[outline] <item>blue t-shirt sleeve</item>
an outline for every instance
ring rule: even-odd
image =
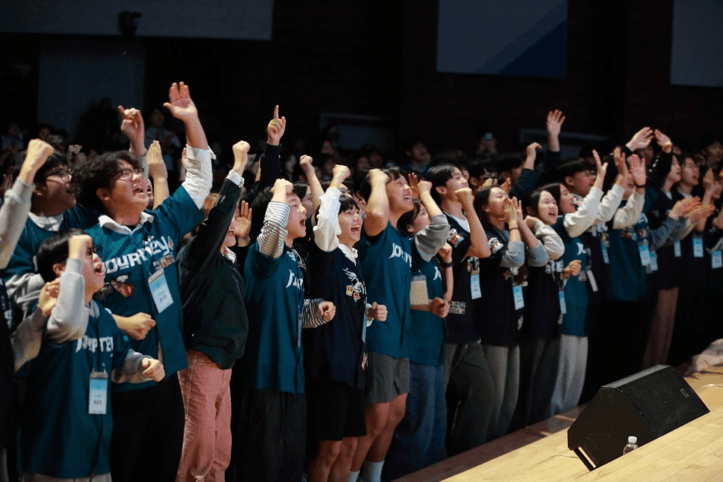
[[[160,223],[170,228],[170,232],[163,233],[172,237],[177,245],[183,236],[189,232],[199,224],[205,217],[203,211],[199,209],[183,187],[183,185],[177,189],[173,195],[164,200],[162,204],[155,210],[154,215]]]

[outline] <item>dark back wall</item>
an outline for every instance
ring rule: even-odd
[[[435,73],[436,54],[437,2],[433,0],[402,0],[395,2],[344,0],[276,0],[272,42],[137,38],[146,51],[145,107],[164,101],[170,81],[188,81],[199,104],[212,137],[231,142],[243,137],[250,139],[262,132],[276,102],[289,120],[287,136],[302,135],[311,141],[318,128],[320,111],[382,116],[393,120],[398,138],[419,133],[433,150],[452,147],[473,151],[476,133],[481,126],[494,125],[503,148],[516,148],[519,127],[543,128],[546,111],[559,107],[568,117],[564,130],[627,137],[644,125],[656,126],[676,138],[695,139],[708,133],[723,133],[723,89],[669,85],[673,0],[592,2],[569,0],[566,75],[561,79],[445,74]],[[18,118],[26,128],[36,120],[38,44],[54,37],[0,34],[0,99],[3,120]],[[109,38],[76,37],[93,42],[109,42]],[[30,65],[30,72],[18,72],[17,65]]]

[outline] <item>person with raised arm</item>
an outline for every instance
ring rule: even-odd
[[[34,187],[34,179],[37,172],[44,164],[53,151],[52,146],[38,139],[33,139],[28,144],[28,149],[17,178],[10,189],[5,192],[4,201],[0,209],[0,269],[4,269],[9,263],[25,227],[31,207],[31,199]],[[3,308],[0,312],[0,480],[7,480],[6,465],[6,446],[12,443],[14,438],[10,418],[14,398],[13,369],[13,357],[10,341],[10,311]],[[0,279],[0,299],[3,305],[7,304],[7,289]]]
[[[488,433],[495,398],[493,380],[482,348],[477,324],[480,319],[480,306],[476,301],[482,296],[480,274],[480,259],[491,255],[485,231],[473,206],[472,192],[459,169],[451,165],[440,165],[430,168],[426,177],[432,184],[432,195],[444,212],[451,227],[447,241],[452,249],[453,292],[450,302],[450,311],[446,319],[448,332],[445,338],[445,386],[450,400],[448,420],[457,420],[453,425],[447,427],[447,455],[455,455],[485,443],[488,439]]]
[[[564,252],[564,245],[561,238],[551,226],[557,221],[558,209],[555,200],[549,192],[537,189],[530,197],[525,222],[540,240],[548,255],[548,263],[543,267],[527,266],[527,288],[525,296],[524,320],[520,345],[520,384],[518,401],[511,425],[511,430],[523,428],[549,417],[550,405],[558,368],[560,348],[560,329],[562,322],[562,309],[564,305],[564,274],[565,267],[560,259]],[[566,267],[573,270],[575,261]]]
[[[101,259],[95,252],[92,239],[81,230],[71,228],[52,235],[42,243],[37,255],[38,271],[47,284],[57,282],[55,295],[41,295],[39,304],[33,316],[45,319],[46,326],[40,352],[30,365],[26,395],[21,409],[18,439],[18,468],[23,481],[53,481],[84,480],[96,482],[110,481],[109,447],[113,430],[112,401],[110,394],[111,383],[161,381],[165,376],[163,364],[158,360],[134,351],[108,311],[93,301],[93,295],[104,286],[104,268]],[[138,404],[127,408],[132,411],[143,410]]]
[[[176,481],[192,481],[207,477],[213,480],[223,479],[231,458],[231,418],[232,412],[230,382],[232,367],[243,354],[249,325],[244,302],[244,281],[235,262],[236,258],[229,248],[236,244],[237,234],[245,238],[249,233],[236,233],[238,225],[235,217],[244,180],[242,174],[248,161],[249,144],[243,140],[233,145],[234,163],[219,193],[209,195],[203,205],[207,218],[199,227],[195,235],[179,253],[179,287],[183,305],[184,323],[184,340],[189,367],[179,372],[179,380],[184,402],[185,418],[184,443]]]
[[[452,247],[446,243],[432,260],[425,261],[414,252],[412,260],[412,289],[410,294],[411,312],[411,328],[407,335],[408,339],[411,381],[404,418],[396,428],[385,462],[382,475],[384,480],[394,480],[443,460],[446,456],[445,445],[447,418],[444,366],[444,342],[446,327],[444,319],[448,313],[453,290]],[[419,200],[415,198],[413,210],[402,215],[398,222],[398,229],[412,237],[430,226],[429,213]],[[432,187],[430,181],[418,181],[418,191],[429,191]]]
[[[244,267],[245,292],[244,299],[249,321],[249,329],[245,353],[239,362],[236,372],[241,378],[241,388],[233,422],[234,442],[232,448],[233,480],[273,481],[278,480],[298,482],[302,478],[305,459],[307,410],[302,340],[302,328],[314,328],[334,320],[336,309],[334,302],[319,299],[306,299],[299,256],[292,248],[293,240],[305,235],[306,212],[290,182],[278,178],[272,187],[258,193],[252,204],[254,216],[251,230],[258,229],[257,219],[264,219],[259,233],[249,250]]]
[[[412,243],[423,259],[430,260],[443,245],[448,235],[449,225],[428,191],[420,191],[420,198],[430,215],[431,223],[429,229],[412,240],[398,231],[395,227],[401,215],[413,209],[412,191],[406,179],[397,168],[371,169],[360,188],[367,205],[361,240],[358,244],[363,274],[368,287],[368,300],[387,307],[387,322],[372,324],[367,333],[368,359],[365,414],[367,435],[360,439],[355,453],[350,479],[354,479],[362,470],[361,479],[370,482],[380,482],[385,458],[396,427],[404,416],[410,380],[408,349],[405,335],[410,328],[410,297],[412,254]]]
[[[576,260],[580,261],[580,274],[568,278],[564,286],[564,297],[567,310],[562,319],[560,353],[557,376],[552,398],[550,416],[576,406],[580,397],[584,381],[587,357],[587,340],[586,314],[589,297],[587,285],[588,279],[592,288],[598,289],[593,273],[588,269],[588,254],[579,236],[595,223],[600,199],[602,195],[602,187],[607,169],[607,163],[602,164],[598,156],[596,160],[597,175],[589,193],[577,208],[570,193],[564,185],[559,183],[549,184],[540,188],[551,194],[558,206],[558,218],[553,227],[564,243],[565,249],[562,259],[564,267]]]
[[[169,102],[163,105],[185,125],[188,160],[188,173],[182,185],[151,214],[145,212],[148,201],[144,169],[135,156],[123,151],[105,154],[80,166],[73,180],[79,201],[104,213],[94,227],[88,230],[105,265],[107,276],[107,283],[95,297],[100,303],[118,315],[135,318],[142,330],[126,330],[134,349],[162,359],[166,369],[166,378],[160,383],[150,382],[136,385],[122,384],[114,387],[114,418],[116,425],[111,446],[111,469],[114,481],[151,480],[156,481],[175,480],[180,461],[183,440],[184,412],[177,372],[187,367],[182,333],[182,308],[177,275],[176,252],[182,237],[205,218],[201,207],[212,185],[211,152],[188,86],[182,82],[172,84],[169,90]]]
[[[505,191],[498,187],[483,188],[475,194],[474,207],[489,237],[488,243],[491,255],[481,261],[482,298],[478,301],[480,307],[479,330],[485,355],[494,383],[495,398],[490,426],[490,438],[499,438],[507,433],[516,407],[519,390],[520,362],[519,340],[523,319],[524,297],[523,288],[526,272],[520,269],[526,262],[533,267],[545,266],[549,258],[543,245],[524,221],[521,205],[516,198],[510,199]]]
[[[347,166],[337,165],[333,169],[333,177],[327,190],[318,196],[321,187],[312,188],[314,205],[318,206],[314,236],[308,259],[308,283],[310,296],[331,300],[337,308],[334,321],[305,332],[304,346],[307,363],[307,377],[309,416],[308,424],[309,438],[315,445],[310,448],[311,453],[316,453],[309,465],[308,476],[310,481],[347,481],[359,437],[366,435],[364,412],[364,395],[366,362],[365,343],[367,327],[373,320],[386,321],[386,306],[367,303],[367,292],[355,246],[361,237],[362,219],[357,204],[351,197],[341,194],[340,188],[351,173]],[[301,163],[311,187],[318,183],[309,156],[301,156]]]

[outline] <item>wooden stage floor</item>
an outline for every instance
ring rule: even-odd
[[[567,429],[574,421],[583,407],[566,412],[446,460],[398,480],[405,482],[432,482],[446,480],[457,482],[474,481],[516,482],[569,481],[658,481],[666,480],[691,481],[723,481],[723,366],[715,366],[685,378],[711,412],[645,445],[631,453],[590,472],[567,446]]]

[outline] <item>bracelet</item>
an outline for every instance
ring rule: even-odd
[[[519,229],[519,227],[512,227],[507,230],[510,231],[517,229],[518,231]]]
[[[441,267],[445,268],[449,268],[453,266],[453,262],[445,263],[447,262],[440,261],[440,263]]]

